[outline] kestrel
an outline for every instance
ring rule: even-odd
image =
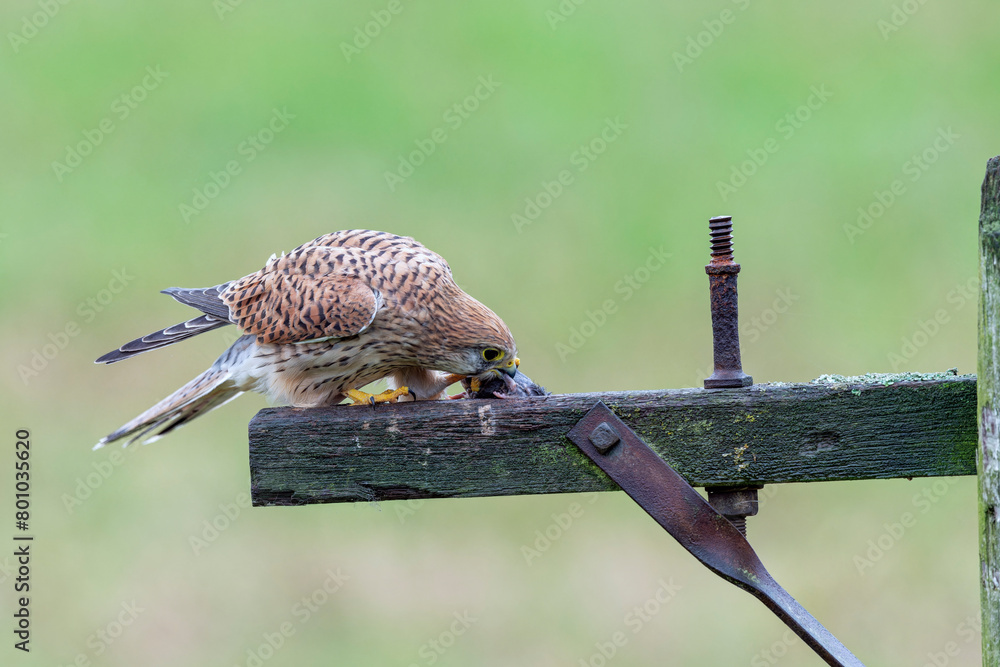
[[[448,385],[465,378],[486,379],[503,378],[510,388],[517,373],[516,344],[508,327],[495,313],[456,286],[448,262],[413,239],[378,231],[352,230],[326,234],[279,257],[273,255],[262,269],[238,280],[203,289],[168,288],[163,293],[202,312],[200,316],[136,339],[97,359],[96,363],[112,363],[225,326],[235,325],[244,333],[209,369],[148,410],[99,441],[95,449],[121,439],[151,441],[250,390],[264,394],[274,403],[302,407],[334,405],[347,398],[357,403],[392,402],[404,396],[416,401],[442,398]],[[386,377],[391,388],[379,395],[364,394],[359,388]]]

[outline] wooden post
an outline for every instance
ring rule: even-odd
[[[977,454],[981,571],[982,640],[984,667],[1000,667],[1000,422],[1000,296],[1000,155],[989,160],[982,189],[981,212],[979,233],[981,297],[979,315],[978,394],[979,445]]]

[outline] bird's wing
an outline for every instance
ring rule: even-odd
[[[228,306],[234,321],[245,333],[256,335],[259,343],[297,343],[330,338],[341,338],[360,334],[370,325],[382,303],[379,293],[370,286],[351,261],[353,252],[349,249],[322,247],[303,247],[288,255],[272,259],[264,269],[232,283],[220,296]]]

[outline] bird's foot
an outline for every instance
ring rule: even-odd
[[[463,391],[459,393],[444,397],[448,399],[462,399],[470,397],[468,391],[464,390],[465,384],[467,381],[477,383],[478,387],[478,380],[469,377],[465,375],[452,373],[454,374],[448,374],[441,377],[441,384],[442,388],[446,388],[456,383],[462,383],[463,387]]]
[[[378,394],[372,394],[356,389],[347,390],[344,394],[352,401],[352,405],[374,405],[378,403],[395,403],[402,396],[410,395],[407,387],[403,386],[396,389],[386,390]]]
[[[464,375],[451,373],[444,375],[440,378],[441,385],[446,388],[454,383],[461,382],[466,379],[467,376]]]

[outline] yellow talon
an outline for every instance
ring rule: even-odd
[[[393,390],[386,390],[378,394],[372,394],[356,389],[352,389],[345,392],[346,396],[353,402],[351,405],[374,405],[378,403],[392,403],[397,402],[398,398],[402,396],[409,395],[408,388],[404,386]]]
[[[478,377],[473,377],[469,379],[470,386],[470,390],[472,393],[476,393],[480,391],[480,381]]]

